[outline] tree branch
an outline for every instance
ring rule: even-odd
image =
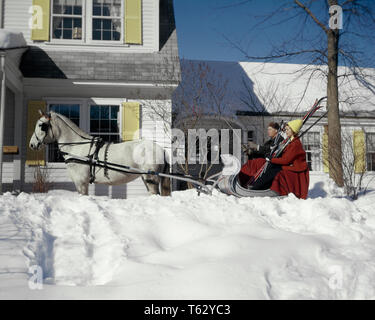
[[[297,5],[306,11],[306,12],[315,22],[318,26],[320,26],[327,34],[328,30],[327,27],[317,19],[317,17],[313,14],[309,8],[308,8],[298,0],[294,0]]]

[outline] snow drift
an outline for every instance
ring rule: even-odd
[[[198,196],[194,190],[174,192],[172,197],[149,196],[126,200],[95,196],[82,196],[72,192],[57,190],[44,194],[32,194],[22,193],[17,196],[7,193],[0,197],[0,252],[3,256],[0,265],[0,298],[47,298],[177,299],[375,299],[375,217],[374,210],[375,191],[354,202],[342,197],[339,190],[326,181],[312,187],[309,200],[300,200],[291,195],[283,199],[261,198],[237,198],[216,192],[211,196],[204,195]],[[44,290],[29,290],[27,267],[35,264],[44,268]]]

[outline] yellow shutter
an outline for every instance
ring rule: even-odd
[[[123,108],[122,113],[122,140],[127,141],[137,139],[139,139],[140,117],[140,102],[124,102],[122,105]]]
[[[363,130],[354,130],[353,135],[353,139],[354,159],[354,167],[355,173],[363,173],[365,170],[365,156],[366,152],[365,147],[365,134]]]
[[[124,34],[125,36],[125,43],[132,44],[142,44],[142,0],[125,0],[125,24],[124,22],[125,30]]]
[[[40,116],[38,110],[46,111],[46,101],[29,101],[28,104],[27,132],[26,155],[26,165],[37,165],[39,164],[43,166],[45,165],[45,149],[37,151],[32,150],[29,145],[30,140],[35,130],[36,123]]]
[[[49,41],[50,15],[50,0],[33,0],[32,4],[33,6],[33,27],[31,33],[31,39],[34,40]]]
[[[323,156],[323,171],[327,173],[329,172],[329,163],[328,146],[328,129],[325,125],[323,136],[323,146],[322,150]]]

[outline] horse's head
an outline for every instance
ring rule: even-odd
[[[43,111],[39,110],[41,117],[37,120],[34,132],[30,140],[29,147],[34,150],[39,150],[41,149],[43,145],[51,143],[55,141],[56,140],[53,134],[51,124],[51,113],[47,114]]]

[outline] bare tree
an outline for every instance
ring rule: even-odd
[[[361,67],[369,57],[364,49],[353,43],[370,43],[374,44],[375,18],[373,7],[364,0],[282,0],[277,8],[264,16],[257,18],[253,30],[259,31],[263,26],[274,27],[288,23],[293,27],[287,40],[274,43],[270,53],[264,56],[253,56],[239,43],[224,35],[228,42],[243,53],[248,60],[277,61],[290,59],[297,56],[303,56],[304,60],[308,62],[307,66],[301,68],[300,72],[309,72],[311,76],[321,72],[325,76],[327,84],[328,132],[329,156],[331,165],[329,173],[339,187],[344,185],[344,175],[342,161],[341,128],[339,110],[339,87],[338,78],[343,77],[353,77],[359,85],[374,93],[373,76],[366,74]],[[334,18],[338,12],[330,11],[330,6],[341,6],[344,15],[343,24],[343,31],[337,28],[331,28],[325,23]],[[242,6],[259,0],[245,0],[220,7],[223,9],[235,6]],[[338,75],[338,63],[348,67],[345,73]]]
[[[207,144],[203,144],[197,139],[197,147],[195,151],[191,148],[188,148],[188,133],[189,129],[199,129],[204,127],[206,121],[210,119],[222,123],[223,127],[233,129],[230,123],[233,112],[233,107],[227,99],[229,93],[228,84],[228,80],[221,74],[212,69],[206,62],[196,62],[183,60],[181,63],[181,68],[184,79],[174,93],[173,102],[173,122],[175,127],[183,131],[185,138],[185,145],[180,147],[185,151],[185,163],[178,165],[184,174],[191,174],[192,170],[196,170],[197,166],[193,166],[189,163],[192,158],[197,159],[197,154],[209,157],[206,161],[200,161],[199,166],[199,177],[203,179],[206,178],[213,168],[214,163],[218,161],[219,153],[214,152],[217,157],[210,158],[211,150],[219,148],[209,135],[207,139]]]
[[[252,79],[253,83],[251,86],[244,78],[243,81],[243,90],[241,93],[240,99],[242,102],[250,111],[260,115],[262,125],[261,127],[255,126],[258,136],[262,136],[264,141],[266,138],[266,132],[267,120],[270,120],[271,112],[274,114],[285,111],[291,104],[290,94],[284,90],[286,89],[281,87],[280,82],[274,81],[267,83],[262,83],[257,79]]]

